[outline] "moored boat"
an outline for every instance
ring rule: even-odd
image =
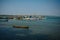
[[[13,25],[13,28],[23,28],[28,29],[30,27],[26,26],[19,26]]]
[[[0,19],[0,22],[8,22],[8,19]]]

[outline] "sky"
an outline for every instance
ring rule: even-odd
[[[56,16],[60,16],[60,0],[0,0],[0,15],[45,15]]]

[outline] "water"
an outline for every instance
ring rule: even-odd
[[[59,40],[60,38],[59,39],[60,35],[60,17],[46,17],[46,19],[42,20],[13,20],[15,19],[11,20],[8,20],[8,22],[0,22],[0,40]],[[29,26],[29,29],[17,28],[13,28],[13,25],[27,26]]]

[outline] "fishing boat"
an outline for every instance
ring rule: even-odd
[[[30,27],[26,26],[19,26],[13,25],[13,28],[23,28],[28,29]]]

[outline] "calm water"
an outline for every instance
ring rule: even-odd
[[[13,20],[15,19],[11,20],[8,20],[8,22],[0,22],[0,40],[59,40],[60,38],[59,39],[60,35],[60,17],[46,17],[46,19],[42,20]],[[15,28],[13,28],[13,25],[27,26],[29,26],[29,29]]]

